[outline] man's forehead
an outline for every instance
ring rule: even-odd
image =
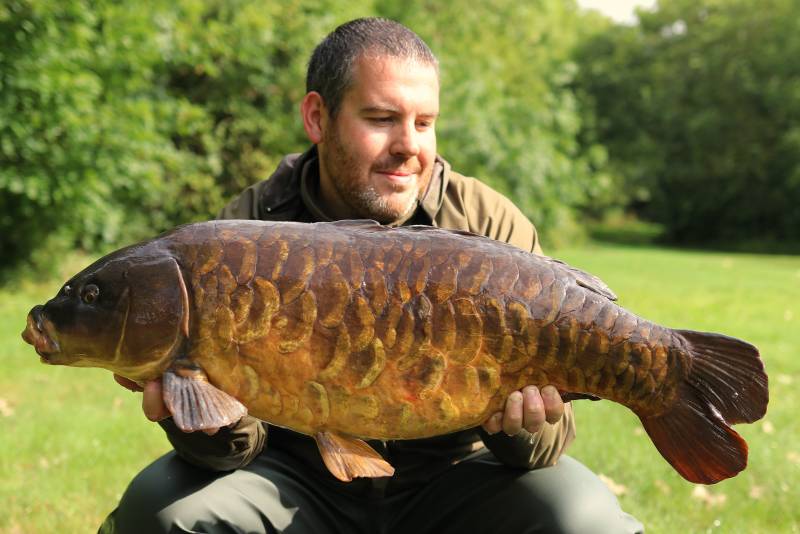
[[[375,73],[381,75],[386,75],[395,71],[418,72],[428,75],[432,73],[438,81],[438,68],[433,64],[425,60],[412,57],[397,56],[380,52],[376,50],[367,50],[358,56],[354,64],[354,74],[357,75],[359,70],[366,68],[370,69]]]
[[[352,83],[345,98],[350,97],[358,101],[357,105],[360,110],[377,109],[389,110],[400,107],[398,101],[417,102],[428,108],[423,111],[428,114],[438,114],[438,98],[439,90],[438,73],[434,65],[416,60],[382,55],[365,54],[360,57],[354,66]]]

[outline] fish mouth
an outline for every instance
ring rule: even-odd
[[[28,315],[26,327],[22,334],[23,340],[34,347],[37,353],[41,358],[44,363],[52,363],[52,358],[61,351],[57,342],[47,332],[52,326],[50,322],[42,312],[44,306],[35,306]]]

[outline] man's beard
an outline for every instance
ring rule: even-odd
[[[356,213],[363,217],[373,219],[381,223],[386,224],[396,221],[411,213],[417,207],[419,192],[418,188],[413,194],[408,194],[407,200],[399,207],[380,194],[369,180],[369,174],[363,177],[351,175],[353,169],[358,169],[357,159],[343,142],[333,127],[326,132],[325,141],[328,146],[326,153],[327,157],[326,168],[333,186],[342,200]],[[394,169],[404,166],[408,161],[404,158],[395,158],[382,162],[375,166],[379,169]],[[421,169],[417,173],[417,188],[421,183],[427,183],[423,178]],[[366,173],[371,172],[372,168],[366,168]]]

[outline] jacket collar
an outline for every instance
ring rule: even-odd
[[[268,213],[280,211],[285,205],[300,201],[316,221],[329,221],[333,220],[317,202],[319,183],[319,165],[316,145],[312,147],[302,154],[292,154],[284,158],[270,181],[274,183],[274,187],[270,187],[270,194],[262,197],[262,209]],[[401,220],[393,222],[391,226],[401,225],[410,219],[421,210],[431,224],[442,207],[451,167],[449,163],[437,154],[430,182],[418,205],[417,210]]]

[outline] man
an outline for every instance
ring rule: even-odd
[[[397,468],[394,477],[340,483],[327,472],[312,439],[279,427],[268,428],[250,417],[216,432],[183,434],[176,428],[161,400],[160,383],[145,385],[143,407],[148,418],[160,421],[175,449],[148,467],[135,479],[101,530],[105,532],[294,532],[298,533],[445,532],[638,532],[642,525],[625,513],[599,479],[578,462],[561,454],[574,436],[573,414],[552,386],[529,386],[508,396],[503,412],[492,415],[480,428],[429,439],[370,443]],[[389,225],[425,224],[480,233],[540,254],[536,230],[510,201],[475,180],[458,175],[436,153],[435,126],[439,111],[438,62],[417,35],[399,24],[381,19],[359,19],[339,27],[317,47],[308,66],[307,93],[300,107],[304,128],[313,146],[306,154],[287,156],[269,180],[250,187],[221,211],[221,217],[312,222],[353,218],[370,218]],[[119,377],[124,386],[136,386]]]

